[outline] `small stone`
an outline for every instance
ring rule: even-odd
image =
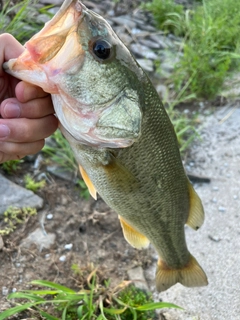
[[[128,276],[131,281],[133,281],[134,285],[138,288],[142,290],[149,291],[149,289],[145,278],[144,275],[142,267],[139,266],[139,267],[134,268],[127,271]]]
[[[55,241],[56,235],[52,233],[44,234],[42,229],[38,228],[37,229],[28,235],[28,237],[22,240],[21,245],[22,246],[26,248],[28,248],[33,244],[35,244],[39,249],[39,251],[42,251],[43,248],[49,249],[54,243]]]
[[[53,214],[49,213],[46,217],[48,220],[52,220],[53,218]]]
[[[66,206],[68,202],[68,198],[66,196],[62,195],[61,200],[61,204],[65,206],[65,204]]]
[[[144,34],[143,31],[141,29],[137,28],[133,28],[132,30],[132,34],[135,35],[139,36],[140,34],[141,36],[143,32],[144,35],[144,36],[150,34],[148,32],[144,32]]]
[[[57,165],[50,165],[52,166],[48,166],[47,165],[46,170],[49,172],[57,177],[58,177],[64,180],[69,181],[73,181],[74,176],[73,172],[71,175],[70,171],[65,170],[59,166]]]
[[[46,14],[38,14],[36,17],[36,22],[39,24],[44,24],[50,20],[50,17]]]
[[[130,17],[126,15],[127,16],[124,15],[116,17],[111,17],[111,20],[117,24],[121,26],[123,25],[129,28],[130,29],[136,28],[136,23],[130,19]]]
[[[7,287],[3,286],[2,289],[2,294],[3,296],[7,296],[9,291],[9,289]]]
[[[221,238],[220,238],[216,236],[209,235],[209,237],[208,235],[209,239],[215,242],[217,242],[221,241]]]
[[[143,45],[149,48],[154,49],[160,49],[160,47],[159,43],[157,43],[153,41],[146,39],[139,39],[139,42]]]
[[[167,101],[168,99],[169,92],[168,88],[164,85],[162,84],[158,84],[160,85],[157,85],[156,89],[158,93],[163,101]]]
[[[59,257],[59,259],[61,262],[65,262],[66,261],[66,257],[67,256],[63,255]]]
[[[214,190],[212,191],[218,191],[220,189],[216,186],[215,185],[212,189]]]
[[[135,56],[136,54],[136,57],[149,59],[156,60],[158,58],[157,54],[156,54],[151,50],[147,47],[143,45],[134,43],[130,45],[130,49]]]
[[[14,293],[18,291],[16,290],[18,289],[14,288],[12,289],[12,293]]]
[[[234,200],[237,200],[238,198],[237,194],[236,196],[235,194],[233,197]]]
[[[136,59],[139,64],[145,71],[149,72],[153,72],[154,70],[154,65],[152,61],[151,60],[143,59]]]
[[[0,175],[0,192],[1,196],[0,211],[0,215],[4,213],[10,206],[19,208],[28,207],[39,209],[43,207],[43,199],[36,195],[31,191],[24,188],[12,182],[4,177],[5,176]]]
[[[217,203],[217,199],[215,198],[213,198],[212,201],[213,203]]]
[[[2,250],[4,246],[4,244],[1,234],[0,236],[0,250]]]
[[[71,242],[70,244],[67,244],[63,247],[67,250],[71,250],[73,246],[73,245]]]
[[[220,212],[225,212],[226,210],[226,208],[222,206],[219,206],[218,209]]]

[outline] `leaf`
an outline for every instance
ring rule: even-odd
[[[158,309],[165,308],[171,308],[182,309],[182,310],[184,309],[174,304],[165,302],[155,302],[157,303],[152,302],[154,303],[150,303],[137,307],[135,307],[133,308],[139,311],[146,311]]]
[[[22,292],[15,292],[13,293],[12,293],[8,295],[8,299],[12,299],[14,298],[21,299],[19,298],[24,299],[32,300],[36,302],[43,302],[46,300],[34,294]]]
[[[127,308],[126,306],[125,308],[119,309],[113,309],[103,308],[103,311],[106,313],[113,315],[122,314]]]
[[[23,292],[30,293],[37,295],[54,295],[59,294],[59,291],[53,290],[26,290]]]
[[[66,293],[70,293],[74,294],[77,293],[73,290],[69,288],[52,282],[44,280],[35,280],[31,281],[31,284],[39,285],[44,286],[58,290]]]
[[[34,303],[26,303],[26,304],[19,306],[14,307],[5,311],[0,314],[0,320],[2,320],[6,319],[11,316],[22,311],[26,310],[34,305]]]
[[[41,315],[42,316],[48,320],[59,320],[59,318],[57,318],[46,312],[38,308],[38,310]]]

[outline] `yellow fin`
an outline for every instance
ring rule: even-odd
[[[95,188],[87,174],[85,170],[79,165],[79,169],[83,179],[85,183],[88,188],[89,192],[94,199],[97,200],[97,192]]]
[[[186,266],[180,269],[173,269],[169,268],[165,262],[160,259],[159,258],[157,267],[156,276],[156,287],[159,292],[164,291],[179,282],[183,285],[187,287],[195,287],[206,286],[208,283],[208,281],[205,273],[195,258],[190,254],[190,259]]]
[[[190,207],[188,219],[186,223],[189,226],[195,230],[197,230],[200,228],[204,221],[204,211],[202,203],[200,199],[190,182],[189,183],[188,187],[189,189]]]
[[[143,235],[137,231],[131,226],[130,226],[120,215],[119,218],[123,231],[124,236],[126,240],[129,244],[135,248],[140,249],[147,248],[149,244],[149,240]]]

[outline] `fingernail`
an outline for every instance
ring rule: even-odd
[[[10,134],[10,130],[8,126],[1,124],[0,127],[0,138],[5,138]]]
[[[18,118],[20,115],[20,108],[18,104],[13,102],[10,102],[6,103],[6,104],[4,108],[4,113],[5,117],[10,118]]]

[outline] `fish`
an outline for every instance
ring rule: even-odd
[[[98,194],[118,215],[125,239],[129,244],[138,249],[147,248],[150,242],[157,252],[159,257],[156,269],[156,287],[159,292],[166,290],[177,283],[190,287],[204,286],[208,284],[207,276],[200,265],[188,249],[185,236],[185,224],[196,230],[200,228],[204,220],[204,209],[201,201],[185,173],[180,154],[177,138],[172,124],[156,90],[148,77],[105,19],[89,9],[79,0],[65,0],[58,12],[39,32],[26,42],[24,52],[17,58],[5,62],[3,66],[6,72],[20,79],[40,87],[51,95],[55,111],[61,131],[71,145],[83,178],[92,196],[96,199]]]

